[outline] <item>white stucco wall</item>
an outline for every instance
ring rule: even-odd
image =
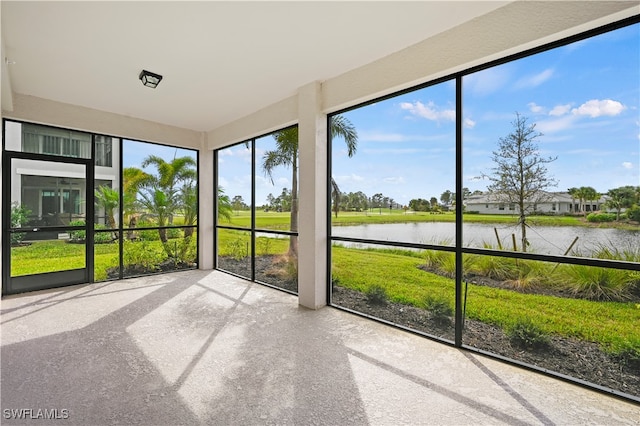
[[[149,121],[106,112],[84,107],[57,102],[40,98],[18,94],[13,95],[13,111],[4,113],[5,118],[12,118],[17,120],[61,127],[76,130],[157,143],[166,144],[193,149],[201,149],[201,132],[179,128]]]

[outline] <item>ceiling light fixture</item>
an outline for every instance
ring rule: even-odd
[[[140,73],[139,78],[145,86],[152,88],[156,88],[164,76],[157,74],[144,70]]]

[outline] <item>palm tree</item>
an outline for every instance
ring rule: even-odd
[[[606,203],[607,206],[616,210],[616,221],[620,221],[620,213],[622,208],[626,206],[627,197],[625,193],[619,188],[615,189],[612,189],[607,192],[609,199]]]
[[[567,191],[570,196],[571,196],[572,200],[571,208],[570,211],[575,213],[574,209],[575,205],[575,199],[578,189],[579,188],[572,187],[570,189],[569,187]]]
[[[95,190],[95,198],[96,204],[104,209],[105,213],[108,223],[110,229],[116,229],[116,224],[114,210],[118,207],[119,203],[119,191],[111,188],[107,185],[103,185]]]
[[[578,198],[580,202],[580,207],[582,212],[585,217],[586,215],[585,202],[598,198],[598,193],[594,188],[590,187],[584,187],[584,186],[577,189],[574,194],[576,198]]]
[[[334,213],[336,218],[338,217],[340,199],[341,197],[341,192],[337,184],[333,178],[332,176],[331,181],[331,196],[333,204]]]
[[[166,162],[163,158],[151,154],[142,163],[142,167],[155,166],[158,175],[150,175],[142,181],[138,193],[140,197],[139,200],[148,212],[156,217],[160,239],[168,255],[173,255],[167,243],[167,234],[164,226],[172,223],[173,216],[178,209],[186,210],[183,202],[187,199],[195,204],[195,197],[181,197],[181,188],[190,188],[197,177],[195,168],[196,164],[194,159],[188,156],[175,158],[170,162]]]
[[[222,219],[226,219],[227,221],[231,221],[232,213],[233,212],[231,202],[229,196],[225,194],[223,187],[218,186],[218,195],[217,199],[218,201],[217,206],[218,206],[217,210],[218,222]]]
[[[182,208],[184,217],[184,226],[192,226],[196,224],[197,220],[197,189],[193,182],[187,182],[182,186],[180,193],[180,204]],[[184,235],[185,239],[189,239],[194,232],[194,228],[184,228]]]
[[[291,232],[298,232],[298,155],[299,147],[297,127],[292,127],[281,131],[275,132],[273,136],[276,142],[276,149],[264,153],[262,167],[264,174],[270,178],[273,184],[272,171],[279,166],[291,167],[292,171],[291,206]],[[329,126],[331,136],[336,136],[343,137],[346,143],[349,157],[351,157],[355,154],[357,147],[357,133],[355,128],[351,122],[343,116],[337,115],[330,120]],[[289,247],[289,255],[293,256],[297,255],[297,238],[291,237]],[[332,185],[337,189],[337,185],[333,181]]]
[[[131,225],[131,220],[132,216],[138,209],[137,194],[141,187],[152,180],[152,176],[138,168],[134,167],[128,167],[123,169],[123,183],[122,187],[123,193],[123,221]]]

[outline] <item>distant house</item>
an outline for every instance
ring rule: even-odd
[[[566,192],[550,192],[544,201],[536,203],[526,203],[526,208],[528,212],[535,213],[533,212],[548,214],[570,214],[596,211],[605,209],[604,205],[607,201],[607,197],[602,195],[596,200],[588,200],[581,202],[580,200],[573,198]],[[477,212],[481,214],[517,214],[517,208],[515,203],[507,203],[498,201],[496,196],[488,193],[480,195],[472,195],[468,197],[465,203],[467,212]]]

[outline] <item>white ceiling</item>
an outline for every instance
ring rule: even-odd
[[[314,81],[322,81],[381,58],[509,3],[484,1],[356,2],[268,2],[214,2],[88,2],[21,2],[1,1],[3,47],[9,64],[2,83],[9,81],[13,92],[91,108],[199,131],[208,131],[293,95],[299,87]],[[142,68],[163,75],[164,79],[156,90],[145,88],[137,78]]]

